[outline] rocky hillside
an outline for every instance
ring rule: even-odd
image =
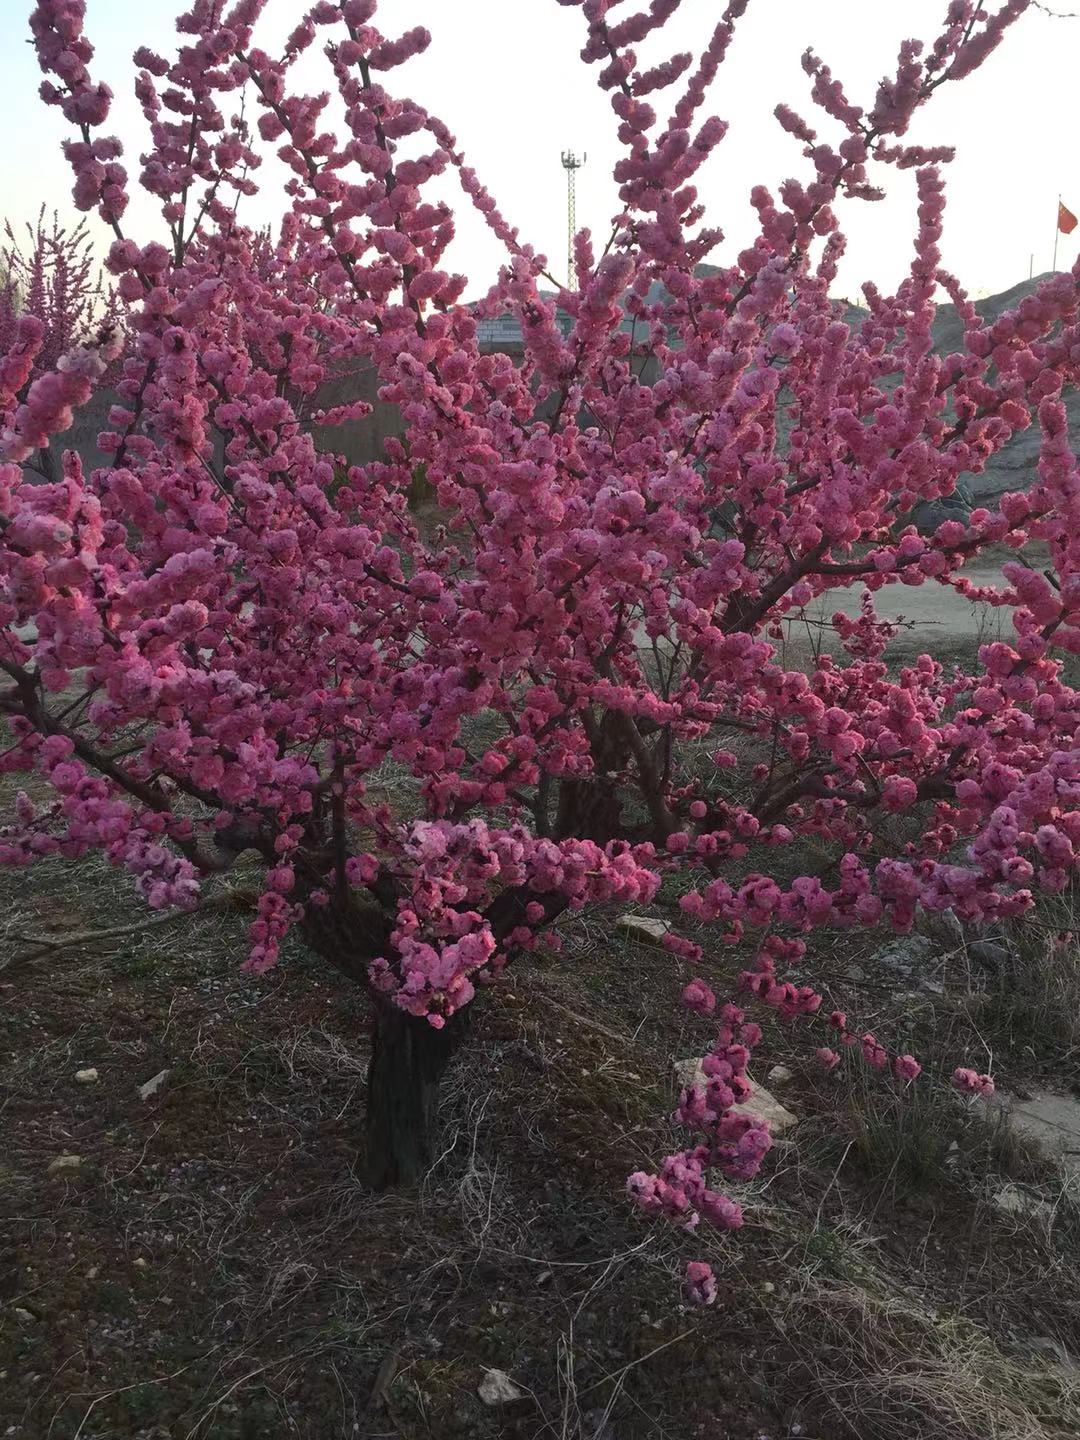
[[[1016,434],[1008,446],[992,458],[983,473],[967,477],[969,496],[977,503],[987,503],[1007,491],[1027,488],[1032,482],[1039,451],[1039,428],[1035,424],[1027,430]],[[976,309],[984,319],[991,322],[1018,304],[1049,276],[1043,275],[1020,283],[1001,293],[976,302]],[[950,353],[962,344],[963,326],[952,303],[938,308],[933,330],[936,350],[940,354]],[[1080,442],[1080,393],[1070,390],[1065,396],[1074,448]],[[852,308],[849,313],[850,320],[856,322],[865,312]]]

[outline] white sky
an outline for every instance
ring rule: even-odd
[[[578,221],[606,239],[615,202],[610,170],[618,152],[609,100],[578,56],[585,34],[581,13],[548,0],[382,0],[376,20],[389,36],[420,22],[434,35],[429,52],[387,76],[393,91],[411,94],[450,125],[467,157],[523,238],[548,254],[555,275],[565,273],[566,191],[559,151],[570,146],[589,159],[578,175]],[[944,258],[973,295],[997,292],[1026,277],[1033,251],[1035,274],[1050,268],[1058,192],[1080,216],[1080,158],[1077,154],[1080,20],[1055,20],[1033,10],[1022,17],[990,61],[967,81],[942,87],[913,127],[911,141],[956,144],[959,156],[950,168]],[[824,138],[839,138],[826,116],[819,124],[809,104],[799,56],[811,43],[858,102],[868,104],[902,37],[933,38],[947,0],[751,0],[707,107],[729,121],[731,131],[697,182],[713,223],[722,225],[728,238],[714,259],[728,259],[754,233],[749,188],[807,172],[796,141],[781,132],[770,111],[780,99],[801,110]],[[58,144],[69,131],[59,112],[36,99],[41,74],[25,37],[32,0],[0,0],[0,216],[27,220],[42,202],[72,216],[69,171]],[[139,43],[169,54],[178,0],[87,0],[87,32],[97,48],[93,69],[118,95],[108,127],[124,139],[129,174],[137,173],[143,121],[131,91],[131,53]],[[912,178],[890,172],[890,195],[879,204],[847,203],[842,214],[850,245],[838,289],[853,298],[863,278],[892,287],[907,265],[914,225]],[[459,232],[452,263],[471,277],[470,292],[487,287],[500,261],[500,249],[473,211],[456,202]],[[684,0],[660,47],[641,49],[642,62],[654,63],[677,49],[701,48],[721,10],[721,0]],[[306,0],[271,0],[262,36],[268,50],[308,7]],[[154,201],[135,199],[124,225],[141,242],[161,233]],[[273,220],[278,198],[271,183],[268,194],[244,203],[252,220]],[[326,88],[322,60],[313,50],[305,59],[304,82],[312,91]],[[1058,245],[1058,269],[1075,262],[1080,227]],[[630,0],[620,17],[645,6]]]

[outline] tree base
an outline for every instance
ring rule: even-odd
[[[440,1081],[461,1039],[464,1027],[463,1017],[457,1014],[440,1030],[395,1008],[379,1005],[373,1027],[372,1051],[368,1074],[367,1115],[367,1138],[364,1170],[366,1182],[376,1190],[416,1184],[432,1165]]]

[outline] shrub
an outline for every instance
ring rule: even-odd
[[[802,149],[806,178],[752,191],[759,233],[730,266],[702,267],[720,235],[706,224],[694,179],[726,129],[701,109],[746,3],[732,0],[700,52],[644,68],[635,49],[660,37],[671,0],[618,20],[608,0],[574,0],[624,147],[615,172],[621,207],[603,250],[577,235],[575,288],[545,294],[545,264],[501,215],[442,120],[391,90],[396,69],[430,40],[419,28],[392,39],[375,28],[375,0],[315,3],[275,58],[255,44],[261,0],[191,5],[173,59],[136,50],[136,90],[150,130],[138,183],[161,204],[162,240],[128,234],[125,146],[106,131],[112,92],[95,74],[81,0],[41,0],[30,17],[47,102],[69,119],[76,202],[114,232],[108,263],[133,339],[102,448],[112,461],[88,475],[70,451],[57,484],[26,484],[19,467],[87,401],[117,349],[110,335],[72,349],[19,400],[39,340],[23,333],[3,361],[1,704],[13,731],[3,769],[37,773],[48,799],[20,797],[1,849],[9,864],[105,849],[152,906],[198,906],[201,884],[246,856],[266,872],[247,965],[265,970],[291,928],[372,998],[368,1162],[376,1183],[412,1178],[427,1160],[432,1098],[476,993],[567,910],[608,901],[649,902],[666,873],[689,875],[681,907],[728,944],[748,930],[765,936],[750,988],[786,1013],[812,1012],[816,997],[777,976],[815,925],[911,924],[919,905],[979,922],[1023,913],[1034,885],[1056,890],[1075,866],[1078,704],[1054,653],[1080,650],[1080,487],[1060,396],[1080,357],[1077,275],[1057,274],[987,328],[940,261],[946,150],[906,144],[911,115],[941,86],[980,65],[1026,5],[1010,0],[992,13],[957,0],[928,48],[909,40],[867,107],[857,105],[813,52],[803,62],[829,141],[784,104],[776,115]],[[738,1224],[738,1205],[710,1187],[713,1174],[751,1175],[769,1138],[737,1110],[756,1028],[726,1006],[704,1078],[679,1107],[702,1141],[631,1184],[641,1205],[684,1223]],[[1046,574],[1013,561],[990,600],[1011,610],[1015,638],[984,645],[968,672],[946,671],[926,654],[891,676],[872,595],[894,583],[969,587],[962,565],[986,545],[1046,545]],[[865,318],[847,324],[829,295],[843,246],[835,203],[876,198],[869,164],[915,170],[919,211],[910,272],[892,296],[867,285]],[[360,401],[323,415],[312,400],[335,365],[373,364],[406,429],[377,463],[345,468],[316,450],[303,418],[331,425],[363,414]],[[896,518],[945,495],[1023,428],[1038,423],[1043,445],[1034,487],[924,535]],[[428,186],[451,171],[508,252],[495,285],[475,304],[446,264],[453,216]],[[782,626],[831,589],[865,586],[861,617],[833,619],[839,654],[820,651],[807,674],[777,662]],[[287,166],[278,239],[271,244],[242,220],[267,145]],[[812,837],[839,849],[838,878],[776,880],[785,848]],[[525,361],[479,352],[477,321],[502,314],[520,325]],[[294,64],[318,40],[344,128],[331,129],[331,96],[303,92]],[[960,350],[936,356],[930,328],[938,291],[952,297],[965,326]],[[381,796],[376,773],[387,761],[413,777],[420,814],[404,818]],[[407,506],[421,468],[448,526],[424,539]],[[907,821],[883,854],[873,818],[884,810]],[[876,1068],[889,1061],[874,1036],[853,1037]],[[667,947],[692,964],[698,944],[673,932]],[[687,1002],[709,1014],[717,999],[699,982]],[[255,134],[242,119],[241,90],[259,111]],[[725,879],[752,852],[762,872]]]

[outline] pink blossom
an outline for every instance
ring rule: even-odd
[[[687,1303],[694,1306],[708,1306],[715,1302],[717,1291],[717,1283],[711,1267],[704,1262],[692,1261],[686,1264],[683,1293]]]
[[[703,1015],[712,1014],[716,1007],[716,998],[709,986],[699,979],[694,979],[684,988],[681,998],[681,1002],[686,1008]]]
[[[957,1067],[953,1074],[952,1081],[954,1086],[963,1093],[974,1094],[987,1098],[994,1093],[995,1085],[992,1077],[988,1074],[982,1074],[971,1069],[961,1067]]]
[[[897,1078],[908,1082],[914,1080],[921,1073],[922,1067],[915,1057],[909,1054],[894,1056],[892,1063],[892,1071]]]

